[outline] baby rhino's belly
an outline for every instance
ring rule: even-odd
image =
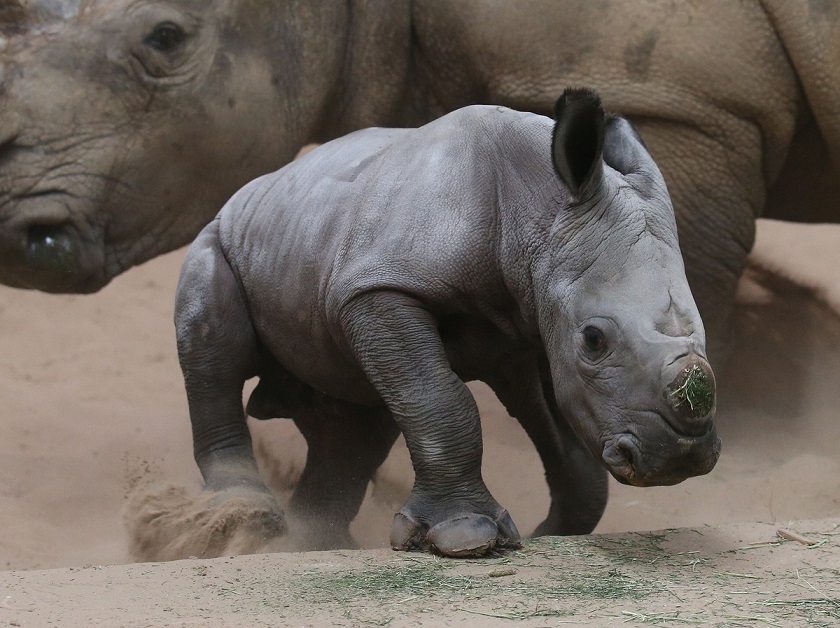
[[[320,393],[339,400],[362,404],[372,404],[380,402],[380,398],[352,356],[338,346],[320,316],[308,308],[297,308],[279,306],[268,312],[263,312],[260,308],[252,309],[252,316],[256,332],[262,345],[280,366],[301,383]]]

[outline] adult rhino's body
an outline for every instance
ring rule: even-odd
[[[598,88],[608,109],[627,115],[641,131],[662,169],[674,200],[689,279],[713,341],[721,341],[737,281],[753,241],[755,217],[762,215],[836,220],[840,135],[840,5],[831,1],[769,0],[681,3],[628,0],[603,3],[545,0],[393,0],[388,2],[323,0],[173,0],[41,1],[43,14],[60,8],[63,15],[45,26],[21,23],[23,11],[0,10],[9,39],[3,56],[0,173],[0,282],[56,292],[95,291],[129,267],[190,241],[241,183],[288,162],[304,142],[322,141],[364,126],[414,126],[468,103],[499,103],[546,114],[562,86],[581,83]]]

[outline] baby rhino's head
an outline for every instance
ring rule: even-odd
[[[661,174],[630,122],[618,117],[605,117],[596,94],[583,90],[567,90],[557,103],[552,158],[561,181],[553,198],[561,200],[541,262],[535,265],[539,323],[550,366],[555,395],[561,411],[578,436],[620,482],[641,486],[673,484],[710,471],[718,459],[721,445],[713,424],[715,405],[715,378],[705,354],[705,331],[685,276],[671,201]]]

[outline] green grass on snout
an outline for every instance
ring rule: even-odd
[[[670,391],[669,395],[678,409],[688,403],[692,416],[699,417],[707,416],[713,409],[715,398],[714,383],[699,366],[694,365],[684,370],[685,377],[681,386]]]

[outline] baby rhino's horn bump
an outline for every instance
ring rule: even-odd
[[[671,404],[676,411],[687,418],[702,418],[707,416],[713,411],[715,403],[715,383],[714,378],[707,369],[696,363],[685,368],[680,374],[668,387],[667,395]]]

